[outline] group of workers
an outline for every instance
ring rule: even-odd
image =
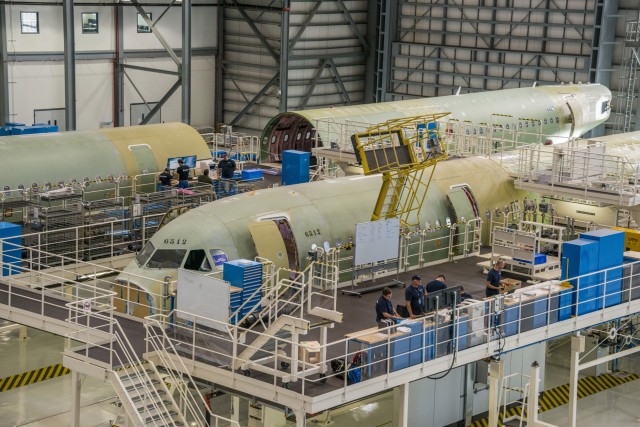
[[[223,158],[219,161],[217,167],[219,179],[233,179],[234,173],[236,169],[236,165],[235,161],[230,159],[228,154],[224,154]],[[176,168],[177,188],[186,189],[189,187],[190,173],[190,167],[184,163],[183,159],[179,159],[177,170]],[[171,170],[167,167],[164,171],[159,174],[158,179],[159,182],[158,189],[163,190],[172,186],[172,182],[174,178],[171,173]],[[197,182],[214,185],[214,180],[209,176],[210,170],[206,167],[197,178]]]
[[[441,274],[431,281],[427,283],[426,287],[421,284],[422,277],[418,275],[414,275],[411,281],[411,285],[405,288],[405,305],[408,317],[413,319],[424,314],[424,297],[428,294],[442,290],[447,288],[445,276]],[[380,322],[386,319],[404,319],[393,306],[391,300],[392,296],[392,292],[389,287],[385,287],[376,304],[376,322]],[[486,279],[485,296],[490,297],[497,295],[503,290],[501,283],[501,271],[504,266],[505,262],[501,259],[497,261],[489,272]],[[471,295],[465,292],[463,287],[460,287],[460,295],[462,301],[473,298]]]

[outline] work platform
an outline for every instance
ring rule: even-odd
[[[488,301],[469,300],[454,309],[441,310],[422,319],[401,324],[399,329],[389,334],[384,330],[356,330],[362,327],[362,319],[350,319],[347,312],[342,330],[353,328],[348,336],[343,332],[329,334],[325,343],[315,349],[326,353],[324,358],[300,358],[302,342],[315,338],[312,332],[304,333],[305,314],[299,319],[298,337],[270,335],[263,342],[271,340],[277,345],[256,344],[266,365],[250,357],[240,358],[268,328],[249,329],[241,326],[199,317],[187,312],[175,310],[141,319],[115,312],[118,295],[92,283],[76,283],[65,278],[63,286],[39,291],[23,285],[18,277],[6,276],[0,285],[0,317],[69,337],[86,343],[65,351],[64,364],[75,372],[110,379],[122,400],[133,399],[118,368],[127,367],[126,374],[153,382],[158,368],[163,367],[177,375],[172,381],[189,382],[196,378],[214,383],[224,390],[253,396],[258,400],[289,408],[298,417],[318,412],[459,366],[631,315],[640,312],[640,264],[628,263],[625,267],[619,304],[571,317],[579,305],[593,306],[593,301],[580,301],[573,298],[571,284],[577,284],[581,278],[570,279],[569,284],[553,282],[522,289],[511,295]],[[336,359],[350,362],[357,353],[366,355],[357,370],[361,370],[361,381],[350,385],[347,377],[331,371],[326,361]],[[135,374],[130,372],[131,366],[146,366]],[[300,282],[300,289],[311,289],[311,283]],[[146,392],[154,395],[162,392],[150,387]],[[135,403],[128,402],[129,410],[134,411]],[[328,323],[334,323],[341,319],[333,318]],[[182,398],[200,399],[195,395]]]

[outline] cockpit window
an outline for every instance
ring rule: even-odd
[[[602,102],[601,111],[603,114],[609,111],[610,107],[609,106],[609,100],[605,100],[607,101]]]
[[[144,265],[148,260],[150,256],[151,256],[155,249],[152,243],[149,241],[136,256],[136,259],[140,267],[143,267]]]
[[[196,250],[191,250],[187,256],[184,266],[185,269],[199,271],[212,271],[211,266],[206,256],[206,252],[202,249],[198,249]]]
[[[153,255],[150,259],[148,263],[148,268],[177,268],[181,265],[183,260],[186,253],[186,249],[158,249]]]
[[[210,251],[211,257],[215,265],[217,270],[221,271],[223,268],[223,264],[228,261],[228,257],[226,253],[225,254],[222,250],[216,249],[211,249]]]

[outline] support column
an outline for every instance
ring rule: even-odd
[[[81,387],[82,383],[79,374],[75,371],[71,371],[71,385],[72,389],[71,394],[71,427],[80,427],[80,407]]]
[[[6,18],[7,8],[3,2],[0,6],[0,126],[3,126],[10,121],[9,100],[9,87],[8,82],[9,78],[8,71],[7,48],[7,31]]]
[[[499,398],[500,385],[501,381],[504,376],[504,360],[502,359],[497,361],[493,360],[490,362],[489,375],[489,414],[488,427],[497,427],[498,423],[499,405],[500,405]]]
[[[114,66],[114,127],[121,127],[125,125],[124,114],[125,107],[124,104],[124,43],[124,16],[123,11],[124,7],[120,4],[115,5],[116,21],[116,40]]]
[[[531,372],[527,402],[527,427],[557,427],[555,426],[538,420],[538,400],[539,388],[540,368],[536,360],[531,366]]]
[[[394,388],[393,393],[394,410],[393,413],[393,427],[408,427],[408,415],[409,407],[408,409],[409,397],[409,384],[407,383]]]
[[[585,351],[585,338],[578,334],[571,336],[570,376],[569,383],[569,408],[568,427],[576,427],[577,417],[577,399],[578,401],[577,393],[579,369],[579,361],[580,353]]]
[[[63,0],[63,20],[64,42],[64,60],[65,82],[65,116],[67,131],[76,130],[76,97],[75,74],[75,54],[74,31],[74,9],[73,0]]]
[[[607,87],[611,87],[612,67],[612,59],[615,42],[615,33],[618,14],[618,0],[603,0],[602,9],[602,16],[600,24],[600,35],[598,43],[598,49],[591,55],[597,55],[595,74],[595,83],[599,83]],[[604,123],[591,130],[592,137],[605,135],[605,125]]]
[[[464,368],[465,381],[464,388],[465,386],[463,403],[464,415],[464,419],[465,425],[471,425],[473,414],[473,406],[474,386],[476,374],[476,363],[467,363]]]
[[[281,40],[280,63],[280,76],[279,89],[280,95],[279,112],[282,113],[287,111],[288,105],[288,76],[289,54],[289,24],[290,0],[282,0],[283,5],[281,19]]]
[[[225,45],[224,42],[224,26],[225,2],[220,2],[216,8],[217,18],[217,52],[215,60],[215,79],[214,83],[215,91],[213,95],[214,103],[214,124],[224,123],[224,78],[223,65]]]
[[[295,411],[294,414],[295,414],[296,422],[296,427],[305,427],[306,425],[306,413],[303,411]]]
[[[238,396],[232,395],[231,400],[231,420],[239,423],[240,413],[240,397]]]
[[[182,86],[182,122],[186,124],[191,124],[191,53],[191,0],[182,0],[182,62],[181,66]]]

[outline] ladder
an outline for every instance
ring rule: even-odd
[[[384,123],[369,127],[366,131],[354,134],[352,140],[358,161],[362,164],[365,175],[383,173],[383,183],[372,216],[373,221],[398,217],[403,226],[414,226],[419,224],[420,212],[437,163],[447,158],[440,133],[438,120],[447,116],[451,113],[432,114],[391,120]]]

